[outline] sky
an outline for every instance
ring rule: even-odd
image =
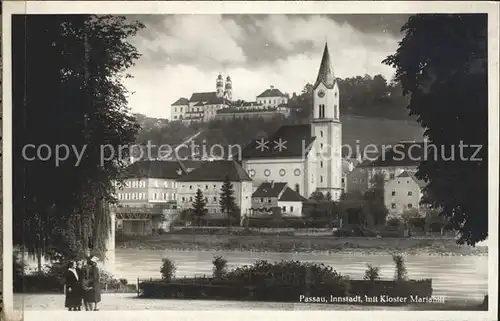
[[[131,93],[129,104],[132,112],[145,114],[150,117],[169,118],[172,103],[181,97],[189,98],[193,92],[215,91],[215,80],[219,73],[232,78],[233,88],[233,100],[255,101],[256,96],[272,85],[285,93],[300,92],[306,83],[313,83],[316,78],[325,43],[327,41],[335,76],[341,78],[381,74],[390,81],[395,70],[380,62],[395,51],[402,36],[400,29],[409,16],[403,15],[214,15],[134,15],[127,18],[142,22],[146,27],[129,41],[135,45],[141,55],[134,66],[127,71],[134,77],[126,80],[124,84]]]

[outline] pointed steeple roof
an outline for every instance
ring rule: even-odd
[[[329,52],[327,43],[325,43],[325,47],[318,74],[314,87],[316,87],[321,83],[323,83],[326,87],[330,89],[334,87],[335,79],[333,71],[331,64]]]

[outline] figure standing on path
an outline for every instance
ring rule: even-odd
[[[79,306],[81,305],[81,297],[80,280],[77,272],[75,262],[71,260],[68,264],[68,269],[65,276],[65,288],[64,286],[65,294],[65,307],[70,311],[77,311]]]
[[[77,310],[81,312],[81,308],[83,299],[83,284],[84,274],[83,276],[84,260],[79,259],[76,263],[76,271],[78,276],[79,282],[79,289],[78,298],[79,296]]]
[[[100,279],[99,270],[97,266],[98,258],[94,256],[89,259],[86,266],[84,270],[84,295],[83,297],[86,310],[98,311],[97,304],[101,301],[100,284]]]

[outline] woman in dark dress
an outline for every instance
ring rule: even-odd
[[[70,311],[77,311],[77,307],[81,305],[81,299],[80,280],[77,273],[74,260],[68,263],[68,268],[66,272],[65,279],[65,307]]]
[[[83,275],[83,271],[84,261],[82,260],[78,260],[76,263],[76,269],[79,280],[79,300],[77,308],[78,311],[81,311],[82,302],[83,298],[83,280],[84,276]]]
[[[95,256],[88,260],[87,264],[84,269],[84,293],[83,298],[86,310],[98,311],[97,305],[101,301],[100,284],[100,279],[99,270],[97,264],[98,259]]]

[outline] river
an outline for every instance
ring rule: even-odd
[[[225,252],[183,251],[132,249],[116,248],[116,277],[125,278],[131,283],[136,283],[138,279],[160,278],[161,258],[171,258],[177,265],[176,277],[211,275],[212,271],[212,260],[214,255],[220,255],[227,259],[230,268],[253,263],[260,259],[269,261],[294,260],[314,262],[332,266],[339,273],[349,275],[352,279],[363,278],[367,264],[380,267],[381,279],[392,279],[394,275],[394,264],[390,255],[336,254],[240,252],[236,251]],[[465,300],[481,301],[488,291],[488,256],[435,256],[422,254],[405,256],[406,265],[409,279],[433,278],[434,296],[444,296],[446,301]]]

